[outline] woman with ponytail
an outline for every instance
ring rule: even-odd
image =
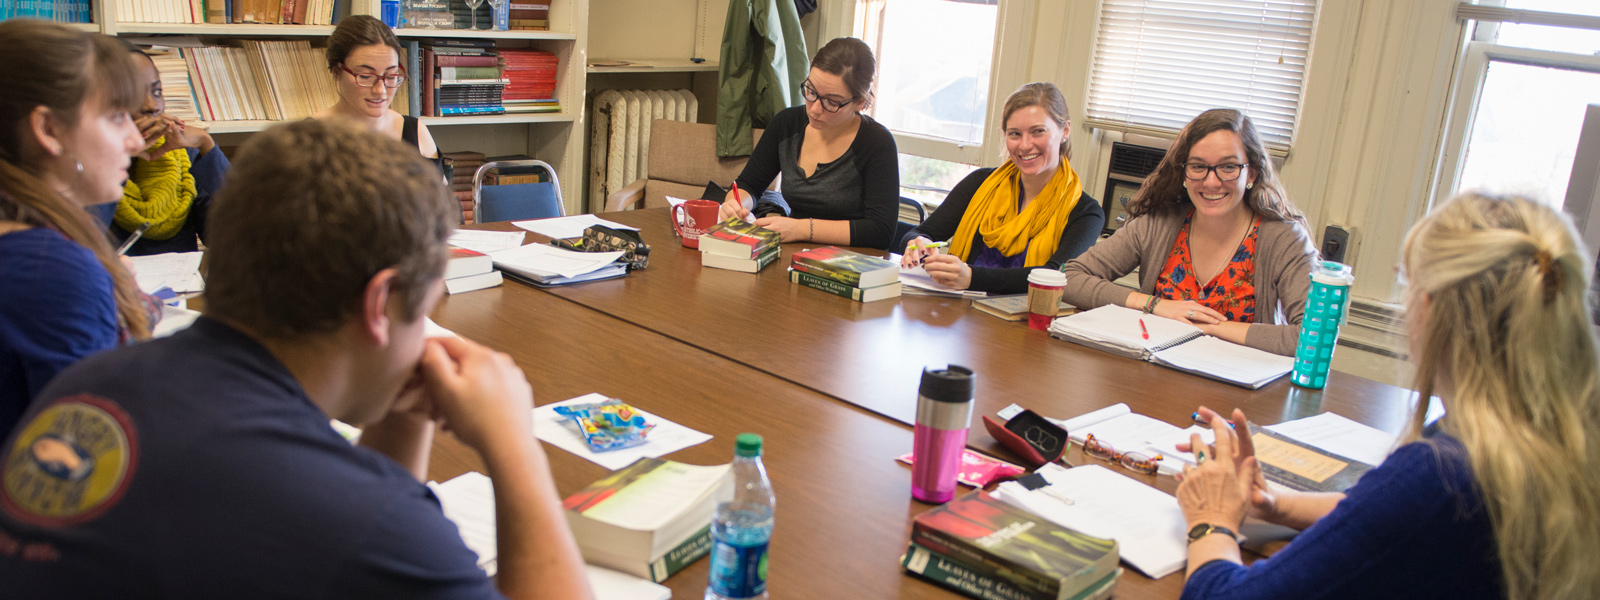
[[[205,239],[205,223],[212,196],[220,186],[230,166],[227,157],[219,151],[209,133],[165,113],[165,99],[159,74],[151,58],[135,46],[124,42],[144,80],[148,82],[142,107],[134,120],[147,148],[133,159],[121,201],[116,205],[111,230],[118,244],[141,228],[146,231],[126,252],[132,256],[176,252],[194,252]]]
[[[977,169],[958,183],[935,212],[897,241],[902,253],[902,267],[923,266],[933,280],[949,287],[1001,294],[1026,293],[1028,272],[1034,268],[1058,269],[1091,247],[1104,228],[1105,214],[1071,164],[1071,122],[1066,102],[1056,85],[1039,82],[1024,85],[1010,95],[1004,105],[1002,124],[1007,160],[1000,168]],[[949,254],[935,253],[929,246],[935,241],[949,241]]]
[[[1600,590],[1600,571],[1592,564],[1600,546],[1600,406],[1600,358],[1586,308],[1588,256],[1565,215],[1527,199],[1463,194],[1437,209],[1411,229],[1403,249],[1402,275],[1409,279],[1407,316],[1419,398],[1435,397],[1446,414],[1431,425],[1426,424],[1427,402],[1417,405],[1405,443],[1345,494],[1314,494],[1278,488],[1264,480],[1248,437],[1235,437],[1220,417],[1202,408],[1218,437],[1215,447],[1204,447],[1197,435],[1190,441],[1201,466],[1187,469],[1177,495],[1191,529],[1185,598],[1505,598],[1513,600],[1593,599]],[[1276,555],[1244,568],[1234,538],[1216,533],[1238,526],[1246,514],[1306,531]],[[1235,427],[1247,426],[1242,412],[1234,411]]]
[[[87,355],[148,335],[151,308],[107,241],[103,227],[84,210],[85,206],[112,202],[121,197],[131,154],[145,147],[131,114],[141,106],[145,97],[135,64],[124,46],[112,38],[78,31],[65,25],[30,19],[0,21],[0,55],[15,58],[0,62],[0,81],[6,81],[7,91],[0,95],[0,283],[0,437],[8,433],[34,394],[60,370]]]

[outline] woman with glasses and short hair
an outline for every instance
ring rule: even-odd
[[[1113,235],[1063,267],[1068,280],[1062,299],[1084,310],[1114,303],[1198,326],[1205,334],[1282,355],[1293,354],[1309,286],[1309,274],[1316,255],[1304,216],[1289,201],[1252,121],[1239,110],[1211,109],[1189,121],[1127,208],[1130,220]],[[1138,267],[1140,287],[1134,292],[1113,282]]]
[[[378,19],[367,15],[352,15],[343,19],[329,38],[326,54],[328,69],[335,80],[339,103],[316,114],[316,118],[338,117],[352,119],[388,137],[401,140],[418,148],[422,156],[431,160],[443,170],[441,154],[426,126],[415,117],[405,116],[389,108],[396,90],[405,79],[406,73],[400,62],[401,47],[391,29]]]
[[[813,59],[808,78],[801,84],[805,105],[784,109],[772,118],[736,183],[738,189],[726,193],[720,218],[756,216],[756,224],[779,233],[783,242],[810,241],[824,244],[889,248],[898,218],[899,186],[898,157],[895,142],[888,129],[861,112],[869,105],[876,62],[869,47],[857,38],[837,38],[822,47]],[[763,192],[781,173],[781,192]]]
[[[1087,194],[1081,178],[1071,165],[1071,121],[1065,99],[1055,85],[1037,81],[1020,87],[1005,101],[1002,122],[1006,163],[1000,167],[975,170],[956,185],[936,211],[896,244],[903,249],[902,267],[922,266],[935,282],[954,288],[1005,294],[1026,293],[1028,272],[1034,268],[1057,269],[1092,246],[1104,228],[1105,216],[1098,202]],[[949,242],[949,254],[936,253],[930,246],[936,240]]]

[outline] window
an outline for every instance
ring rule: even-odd
[[[1511,23],[1494,20],[1505,17],[1532,20],[1502,10],[1463,3],[1458,11],[1470,18],[1477,18],[1458,78],[1436,201],[1441,201],[1463,189],[1523,195],[1582,215],[1591,211],[1586,199],[1582,206],[1566,206],[1566,197],[1579,137],[1589,105],[1600,104],[1600,31],[1542,23]],[[1589,0],[1507,0],[1503,9],[1543,11],[1546,21],[1559,21],[1569,15],[1600,16],[1600,6]]]
[[[995,39],[999,15],[998,0],[857,0],[854,34],[872,46],[878,62],[875,95],[869,114],[894,133],[901,152],[902,194],[934,205],[943,199],[945,192],[975,167],[985,143]]]
[[[1198,113],[1215,107],[1238,108],[1250,116],[1270,149],[1280,156],[1288,151],[1294,133],[1315,12],[1315,0],[1103,0],[1090,83],[1087,124],[1103,129],[1171,136]]]

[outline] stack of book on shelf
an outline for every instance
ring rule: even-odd
[[[500,66],[500,58],[491,40],[436,40],[430,44],[420,45],[417,49],[421,55],[419,72],[412,78],[420,91],[421,101],[415,116],[444,116],[501,114],[505,112],[501,102],[508,81]]]
[[[561,108],[555,99],[557,70],[559,61],[556,55],[550,52],[534,50],[500,50],[503,62],[504,77],[510,81],[504,89],[503,104],[506,113],[536,113],[559,112]]]
[[[881,258],[869,256],[834,246],[827,246],[795,253],[791,258],[790,279],[797,284],[863,302],[869,302],[901,296],[898,263]]]
[[[191,88],[187,63],[177,48],[162,46],[144,48],[145,53],[150,56],[157,69],[163,92],[165,103],[165,114],[189,122],[197,122],[202,120],[194,100],[195,95]]]
[[[733,483],[730,465],[698,466],[654,458],[642,458],[625,468],[615,472],[564,500],[567,520],[586,562],[657,582],[661,582],[708,553],[712,544],[710,528],[716,505],[733,499]]]
[[[460,204],[463,216],[463,223],[475,223],[472,180],[477,170],[485,161],[485,155],[479,152],[464,151],[443,153],[443,155],[451,160],[453,167],[451,185],[452,194]]]
[[[781,254],[780,242],[782,237],[777,233],[737,218],[730,218],[700,235],[698,242],[701,253],[702,266],[752,273],[756,272],[776,261]]]
[[[515,2],[510,5],[509,20],[509,30],[526,30],[549,31],[549,16],[550,0],[531,0],[524,2]]]
[[[1048,329],[1053,337],[1252,389],[1258,389],[1287,374],[1293,369],[1293,357],[1274,354],[1205,335],[1199,328],[1187,322],[1170,319],[1115,305],[1106,305],[1097,308],[1056,319]]]
[[[202,23],[225,24],[259,23],[264,24],[331,25],[335,23],[335,15],[347,11],[341,6],[348,0],[117,0],[116,16],[120,22],[196,24]]]
[[[502,274],[495,269],[492,258],[485,254],[461,248],[451,248],[451,255],[445,271],[445,282],[448,294],[456,294],[499,286],[503,281]]]
[[[910,544],[901,564],[911,572],[975,598],[990,600],[1097,600],[1111,597],[1118,578],[1118,543],[1112,540],[1092,537],[1059,525],[978,491],[916,516]]]
[[[291,120],[305,118],[338,102],[332,78],[328,75],[323,50],[312,48],[306,40],[278,41],[244,40],[239,47],[209,46],[181,48],[200,114],[206,121],[247,120]]]
[[[91,16],[92,9],[89,0],[8,0],[0,3],[0,19],[17,18],[34,18],[69,23],[93,23]]]

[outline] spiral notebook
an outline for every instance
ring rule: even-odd
[[[1115,305],[1108,305],[1056,319],[1049,329],[1053,337],[1252,389],[1257,389],[1289,373],[1293,368],[1293,358],[1274,354],[1204,335],[1199,328],[1189,323],[1170,319]]]

